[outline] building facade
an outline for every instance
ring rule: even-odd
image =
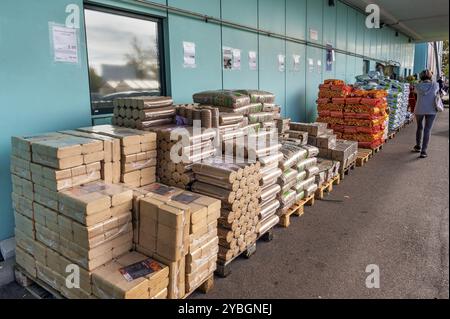
[[[11,186],[9,172],[10,136],[74,128],[107,121],[108,103],[123,92],[140,91],[149,94],[170,94],[176,103],[190,103],[194,92],[213,89],[256,88],[273,92],[282,108],[282,115],[297,121],[313,121],[316,116],[315,101],[319,84],[326,78],[337,78],[352,83],[356,76],[368,70],[374,70],[377,63],[397,65],[400,76],[412,74],[414,67],[414,46],[407,37],[391,28],[369,29],[365,25],[366,15],[338,1],[318,0],[104,0],[50,0],[40,1],[18,0],[3,0],[0,4],[0,102],[5,113],[0,134],[0,203],[0,240],[13,235],[13,217],[10,198]]]

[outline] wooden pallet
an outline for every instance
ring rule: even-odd
[[[212,274],[209,276],[201,283],[195,288],[190,291],[191,292],[186,293],[183,299],[187,299],[190,295],[196,291],[198,291],[204,294],[208,293],[214,286],[214,274]]]
[[[356,165],[356,157],[351,163],[347,165],[347,167],[341,170],[340,175],[340,179],[343,181],[346,175],[350,175],[350,171],[355,169]]]
[[[217,262],[217,268],[215,272],[220,277],[224,278],[230,275],[231,273],[231,265],[233,261],[237,258],[241,256],[247,258],[247,259],[251,257],[256,251],[256,243],[258,240],[262,240],[268,242],[272,241],[273,239],[273,228],[272,228],[267,231],[259,236],[255,242],[248,246],[246,250],[235,256],[230,260],[226,262],[225,263],[219,260]]]
[[[389,131],[388,135],[388,139],[390,140],[396,137],[397,131],[393,130],[395,131]]]
[[[16,282],[21,286],[27,290],[33,296],[38,299],[66,299],[61,294],[49,285],[40,279],[32,276],[28,273],[21,267],[17,264],[15,267],[15,274]]]
[[[372,153],[373,155],[379,152],[383,149],[383,145],[385,144],[382,144],[372,150]]]
[[[315,202],[315,196],[314,194],[312,195],[295,203],[292,207],[291,206],[288,210],[284,215],[280,216],[280,220],[278,224],[280,226],[286,228],[290,226],[290,217],[293,215],[298,216],[302,216],[304,213],[304,205],[313,206]]]
[[[356,161],[356,165],[357,167],[361,167],[365,165],[373,155],[373,151],[370,149],[365,149],[360,148],[358,151]]]
[[[324,197],[324,192],[331,193],[333,189],[333,185],[339,185],[340,183],[340,176],[339,174],[333,178],[325,183],[320,187],[316,190],[315,195],[315,199],[322,200]]]
[[[215,275],[216,274],[220,277],[224,278],[230,275],[231,273],[231,265],[234,260],[239,257],[242,256],[246,258],[250,258],[256,251],[256,241],[248,246],[247,245],[247,249],[232,258],[231,260],[224,262],[220,260],[217,261],[217,267],[215,271]]]

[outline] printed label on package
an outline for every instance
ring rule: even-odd
[[[147,259],[128,266],[119,269],[120,272],[124,277],[127,281],[132,281],[139,278],[160,270],[162,269],[161,265],[154,260],[150,258]]]
[[[148,186],[145,189],[156,194],[161,195],[167,195],[175,192],[175,188],[171,187],[161,184],[156,183]]]
[[[172,200],[184,203],[184,204],[188,204],[201,197],[200,196],[190,193],[188,193],[184,192],[172,198]]]

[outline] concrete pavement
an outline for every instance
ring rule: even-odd
[[[293,217],[289,229],[276,228],[274,239],[271,243],[258,242],[256,254],[249,260],[239,258],[234,262],[231,275],[225,279],[217,278],[214,289],[207,295],[195,294],[195,298],[449,298],[449,255],[449,114],[447,110],[438,117],[433,130],[427,159],[418,159],[418,154],[409,152],[415,143],[415,123],[406,127],[363,167],[355,170],[322,201],[317,201],[315,206],[306,208],[304,215],[299,218]],[[366,267],[371,264],[378,265],[380,273],[380,289],[366,289]]]

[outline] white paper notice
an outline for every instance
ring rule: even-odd
[[[240,70],[241,68],[241,50],[239,49],[233,49],[233,69],[236,70]]]
[[[292,56],[294,65],[293,66],[294,71],[299,71],[300,65],[300,55],[293,54]]]
[[[183,62],[184,67],[189,68],[195,68],[196,66],[196,52],[195,43],[189,42],[183,42],[184,56],[184,64]]]
[[[312,58],[308,58],[308,70],[309,72],[313,72],[314,70],[314,60]]]
[[[224,69],[232,69],[233,65],[233,49],[229,47],[223,47],[223,65]]]
[[[255,51],[249,51],[248,55],[249,59],[249,69],[252,70],[257,70],[257,55]]]
[[[280,72],[284,72],[285,68],[285,55],[281,54],[279,54],[278,57],[278,68]]]
[[[317,62],[317,67],[318,73],[321,73],[322,69],[322,62],[323,61],[319,60]]]
[[[310,35],[310,39],[316,41],[318,41],[319,35],[318,31],[314,29],[310,29],[309,31]]]
[[[77,29],[64,27],[65,26],[52,25],[52,36],[54,57],[54,61],[57,62],[78,63],[78,52]]]

